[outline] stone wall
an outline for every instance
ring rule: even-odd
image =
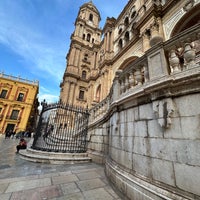
[[[200,152],[200,143],[199,139],[200,135],[200,94],[192,94],[186,96],[178,97],[173,99],[173,115],[171,118],[171,124],[169,128],[163,128],[158,122],[165,119],[159,118],[153,109],[153,104],[154,102],[142,105],[115,113],[111,118],[111,133],[109,139],[109,159],[113,161],[119,165],[121,169],[146,181],[168,188],[172,188],[178,192],[181,192],[181,190],[200,195],[199,189],[200,181],[200,162],[199,158]]]
[[[169,41],[154,46],[143,56],[135,61],[131,66],[121,71],[117,71],[109,97],[95,107],[91,112],[89,127],[89,150],[88,152],[94,162],[105,163],[107,175],[112,183],[129,199],[139,200],[148,199],[200,199],[199,184],[200,186],[200,95],[200,69],[197,55],[193,53],[192,47],[189,43],[189,51],[187,51],[188,43],[184,45],[185,52],[185,57],[183,65],[179,64],[179,59],[173,57],[173,49],[175,45],[183,45],[178,41],[182,41],[199,30],[199,25]],[[199,39],[195,36],[193,40]],[[190,59],[186,57],[188,54]]]

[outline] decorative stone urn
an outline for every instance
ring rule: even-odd
[[[196,55],[195,50],[190,43],[185,43],[184,54],[184,58],[186,62],[186,64],[189,68],[193,65],[195,64],[195,59]]]
[[[134,74],[135,76],[136,81],[137,85],[142,85],[142,77],[141,70],[139,69],[137,69]]]
[[[171,72],[174,73],[181,71],[180,70],[180,62],[178,56],[176,55],[176,51],[175,50],[171,50],[169,57],[169,61],[171,68]]]

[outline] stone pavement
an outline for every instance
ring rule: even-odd
[[[89,163],[70,165],[59,165],[36,163],[21,159],[19,154],[15,154],[16,149],[15,148],[19,141],[18,139],[4,139],[4,136],[0,135],[0,200],[70,200],[114,200],[112,199],[120,200],[119,194],[111,187],[105,175],[104,170],[104,166],[93,163]]]

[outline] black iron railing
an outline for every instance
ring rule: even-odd
[[[36,133],[34,139],[32,147],[34,149],[45,151],[56,152],[66,152],[75,153],[86,152],[87,148],[87,138],[88,122],[89,114],[88,110],[79,107],[75,107],[67,104],[59,103],[51,104],[47,105],[44,101],[42,109],[40,116]]]

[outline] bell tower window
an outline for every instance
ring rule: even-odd
[[[130,18],[126,17],[124,23],[125,26],[127,27],[129,23],[129,19]]]
[[[118,43],[119,50],[120,49],[123,47],[123,43],[121,38]]]
[[[88,33],[87,36],[87,41],[90,42],[91,35]]]
[[[85,70],[83,71],[82,72],[82,79],[84,79],[85,81],[86,77],[87,74]]]
[[[91,13],[89,16],[89,21],[93,21],[93,15]]]
[[[85,91],[81,90],[79,92],[79,98],[80,100],[84,100],[84,92]]]

